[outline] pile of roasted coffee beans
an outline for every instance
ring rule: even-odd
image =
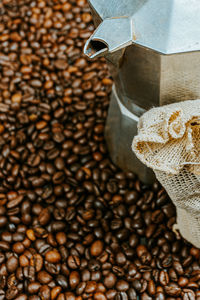
[[[164,300],[182,299],[187,300],[200,299],[200,251],[188,244],[173,231],[172,227],[175,222],[175,209],[162,188],[156,183],[150,187],[145,186],[130,172],[124,173],[111,163],[107,150],[103,134],[112,83],[104,60],[100,59],[94,62],[88,62],[82,53],[84,43],[94,29],[89,9],[85,0],[0,0],[0,7],[0,299],[35,300],[74,300],[91,299],[100,300],[109,299],[120,300],[149,299]]]

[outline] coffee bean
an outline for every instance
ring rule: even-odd
[[[47,272],[43,270],[41,271],[37,274],[37,278],[40,283],[43,284],[47,284],[52,280],[52,276]]]
[[[13,251],[14,252],[18,254],[23,253],[25,248],[23,244],[20,242],[16,242],[18,243],[13,244],[13,249],[12,247]]]
[[[12,273],[15,272],[16,268],[17,270],[18,265],[18,261],[17,257],[13,256],[10,256],[7,261],[6,264],[6,265],[8,272]]]
[[[69,256],[67,260],[68,264],[71,269],[77,269],[80,265],[80,260],[78,256],[72,255],[74,256]]]
[[[184,277],[180,277],[178,281],[178,285],[181,287],[183,287],[187,286],[188,282],[189,282],[188,278]]]
[[[90,259],[89,263],[88,264],[88,269],[91,271],[96,271],[100,270],[101,266],[100,262],[94,259]]]
[[[42,210],[39,215],[38,218],[39,223],[43,226],[47,224],[50,220],[50,213],[48,209],[46,208]]]
[[[101,280],[101,272],[99,271],[93,271],[91,274],[91,279],[92,281],[96,281],[97,282]]]
[[[94,294],[94,300],[106,300],[106,295],[105,297],[104,293],[100,292],[98,292]]]
[[[85,292],[89,294],[90,293],[94,293],[96,291],[97,287],[97,283],[94,281],[89,281],[86,283]]]
[[[54,64],[56,68],[63,70],[65,70],[67,67],[67,62],[63,59],[59,59],[57,60],[56,60]]]
[[[164,293],[160,292],[159,291],[156,295],[155,299],[158,300],[165,300],[166,298]]]
[[[180,296],[181,292],[181,289],[179,287],[169,286],[165,286],[165,290],[166,294],[173,297],[173,296],[175,297]]]
[[[68,288],[68,282],[65,276],[63,275],[58,275],[56,278],[56,280],[59,286],[61,286],[62,290],[63,288],[64,290]]]
[[[124,292],[118,292],[115,297],[115,300],[128,300],[128,297],[126,293]]]
[[[182,266],[181,266],[180,262],[176,261],[173,263],[173,266],[175,270],[179,275],[183,275],[184,273]]]
[[[38,282],[31,282],[28,286],[28,292],[31,294],[36,294],[38,291],[40,287],[40,283]]]
[[[77,271],[72,271],[71,274],[70,272],[69,283],[72,289],[75,289],[79,283],[80,281],[80,276],[78,272]]]
[[[90,280],[91,278],[91,274],[89,270],[83,270],[82,274],[81,278],[82,276],[82,281],[86,281],[86,282]]]
[[[9,250],[9,243],[8,242],[0,241],[0,250],[5,250],[3,251]]]
[[[66,243],[67,239],[67,237],[65,233],[63,232],[58,232],[56,235],[56,239],[58,243],[58,244],[63,245]]]
[[[183,290],[184,294],[183,299],[186,300],[191,300],[196,299],[194,291],[189,289],[185,289]]]
[[[135,204],[138,199],[138,195],[139,196],[137,192],[135,191],[131,191],[127,192],[125,196],[125,200],[126,204],[130,205]]]
[[[115,286],[117,279],[115,275],[116,274],[110,273],[104,278],[104,285],[109,289],[111,289]]]
[[[2,228],[6,225],[7,221],[7,220],[6,216],[0,216],[0,228]]]
[[[41,255],[39,254],[35,254],[31,257],[30,261],[30,265],[34,267],[36,271],[37,272],[41,271],[43,264],[43,259]]]
[[[128,236],[129,233],[127,229],[123,228],[123,229],[118,230],[116,234],[116,237],[121,241],[125,240],[129,237]]]
[[[141,255],[143,255],[149,251],[147,250],[146,246],[142,245],[139,245],[136,250],[137,250],[137,254],[139,258],[143,256]]]
[[[136,279],[134,281],[133,279],[132,285],[135,290],[139,292],[140,290],[141,292],[142,286],[142,285],[140,281]]]
[[[103,242],[99,240],[95,241],[91,246],[91,250],[90,248],[91,254],[93,256],[98,256],[102,253],[103,249]]]
[[[6,294],[6,299],[15,299],[18,294],[18,290],[17,287],[14,287],[7,289]]]
[[[52,299],[56,299],[57,296],[59,296],[62,290],[63,289],[59,286],[57,286],[53,287],[53,289],[51,291],[51,297]]]
[[[45,255],[46,262],[47,261],[51,263],[57,263],[61,260],[61,256],[59,252],[55,249],[55,250],[48,251]]]
[[[156,294],[156,288],[155,284],[153,280],[149,280],[148,285],[148,291],[149,295],[153,296],[154,295]]]
[[[119,280],[118,282],[117,280],[116,286],[117,290],[121,292],[124,292],[128,290],[129,289],[129,285],[128,282],[127,282],[123,280]]]
[[[117,253],[116,257],[116,261],[118,265],[124,265],[126,262],[126,257],[122,252],[118,252],[120,253]]]
[[[132,248],[134,248],[138,245],[139,241],[139,239],[137,235],[136,234],[132,234],[129,238],[129,243]]]
[[[112,299],[116,296],[117,292],[116,290],[112,289],[111,289],[107,291],[106,294],[107,299]]]
[[[163,270],[160,272],[159,278],[159,282],[160,280],[161,285],[165,286],[168,285],[169,281],[169,277],[167,272]]]
[[[27,300],[28,298],[28,296],[24,294],[22,294],[18,296],[14,299],[19,300]]]
[[[49,287],[47,286],[49,285],[42,285],[39,290],[39,296],[42,298],[46,299],[50,299],[51,295],[51,292]]]

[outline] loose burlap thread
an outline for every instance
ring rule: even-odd
[[[184,238],[200,249],[200,100],[191,100],[172,104],[152,109],[145,113],[140,119],[138,125],[138,134],[133,141],[132,148],[138,158],[149,167],[153,169],[157,178],[166,190],[176,207],[177,211],[177,227]]]

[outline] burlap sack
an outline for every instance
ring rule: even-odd
[[[174,203],[177,209],[177,226],[183,237],[194,245],[200,248],[200,100],[193,100],[176,103],[152,109],[144,114],[140,119],[138,125],[138,135],[133,139],[132,149],[140,160],[149,167],[153,169],[157,178],[164,187]]]

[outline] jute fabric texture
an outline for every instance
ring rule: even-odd
[[[194,245],[200,248],[200,100],[191,100],[172,104],[152,109],[145,113],[140,119],[138,125],[138,134],[133,141],[132,148],[138,158],[146,165],[154,170],[157,178],[166,190],[175,205],[177,209],[177,226],[183,237]]]

